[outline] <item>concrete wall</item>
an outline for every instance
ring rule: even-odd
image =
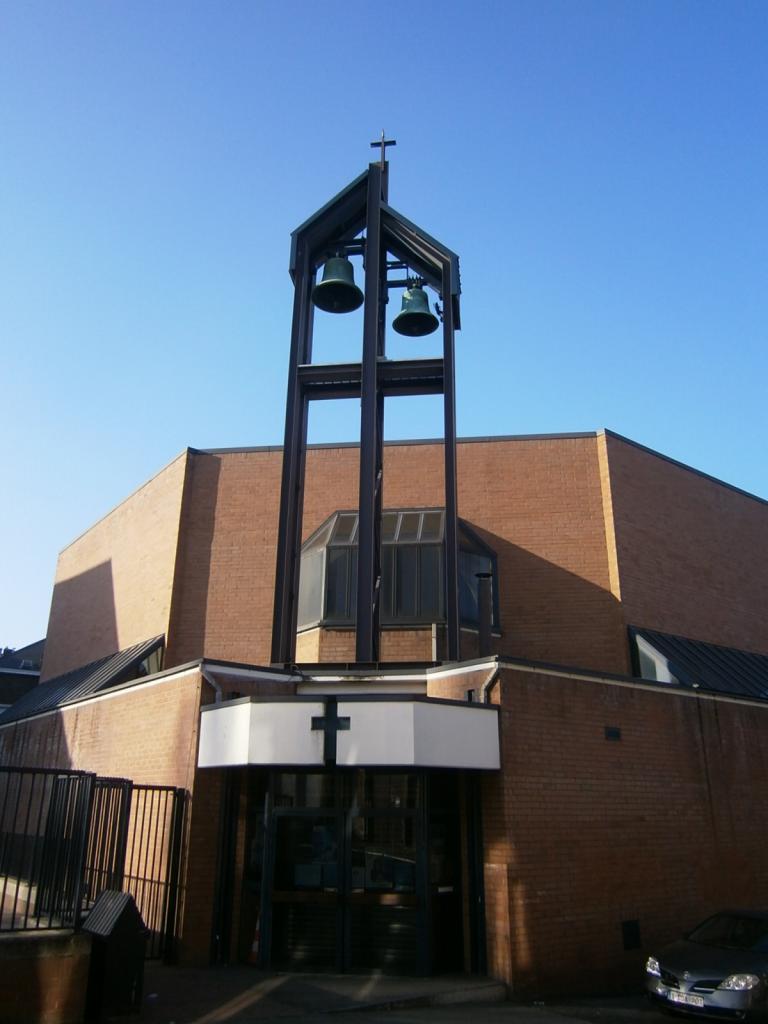
[[[74,934],[68,931],[9,933],[0,934],[0,1022],[7,1024],[81,1024],[85,1010],[90,962],[91,942],[90,936],[84,933]]]

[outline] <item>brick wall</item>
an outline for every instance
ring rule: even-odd
[[[760,557],[768,539],[768,508],[761,502],[610,435],[463,442],[458,445],[459,511],[498,554],[501,632],[492,649],[511,656],[620,672],[630,670],[625,626],[630,623],[756,650],[768,650],[768,625],[761,613],[768,597],[768,573]],[[280,450],[185,454],[61,553],[44,670],[47,677],[158,633],[168,632],[167,666],[203,656],[256,664],[269,663],[281,454]],[[385,447],[384,507],[440,506],[443,502],[443,452],[440,444],[398,444]],[[356,507],[359,449],[341,446],[308,451],[304,522],[305,538],[336,509]],[[383,659],[431,659],[422,635],[384,632]],[[300,642],[305,660],[351,660],[351,634],[328,632],[318,653]],[[462,633],[462,656],[475,655],[476,637]]]
[[[201,680],[199,672],[191,671],[179,677],[161,678],[156,684],[142,685],[38,717],[0,727],[0,764],[18,766],[39,766],[92,771],[98,774],[126,777],[137,783],[170,785],[192,790],[196,757]]]
[[[498,553],[502,634],[494,649],[522,657],[622,670],[627,666],[626,640],[618,601],[612,592],[597,437],[584,437],[462,443],[458,448],[459,511]],[[179,663],[200,656],[261,664],[269,663],[281,451],[193,454],[185,503],[168,663]],[[414,444],[385,447],[384,507],[432,507],[444,504],[442,445]],[[355,448],[321,448],[308,451],[303,536],[309,536],[334,510],[357,506],[359,451]],[[413,657],[413,636],[396,641],[384,633],[385,658]],[[336,657],[338,636],[327,648],[327,657]],[[474,637],[467,640],[474,655]]]
[[[193,794],[187,825],[186,853],[182,864],[180,957],[183,962],[204,963],[208,961],[215,877],[216,839],[219,824],[217,779],[196,770],[201,675],[194,669],[179,676],[161,679],[155,684],[138,686],[49,714],[0,728],[0,765],[57,767],[92,771],[100,775],[126,777],[137,783],[180,787]]]
[[[768,762],[763,755],[768,735],[768,709],[686,695],[504,669],[493,700],[501,700],[502,772],[484,778],[483,807],[490,962],[494,972],[521,991],[590,990],[640,983],[644,955],[714,911],[730,905],[760,906],[768,902],[768,879],[763,868],[768,837],[768,810],[760,795],[768,783]],[[623,949],[622,921],[639,921],[643,950]],[[606,725],[621,729],[619,742],[605,739]]]
[[[49,678],[167,631],[177,543],[182,492],[187,457],[185,452],[60,553],[56,572],[41,679]]]
[[[621,598],[627,623],[758,652],[768,652],[768,563],[764,555],[768,547],[768,504],[609,434],[606,438],[616,532]]]
[[[167,664],[179,664],[200,657],[269,665],[281,465],[281,451],[211,455],[192,453],[189,485],[185,495],[183,525]]]
[[[317,628],[297,634],[296,663],[353,663],[356,657],[356,639],[353,629],[338,629]],[[407,630],[382,630],[380,646],[381,660],[387,662],[427,662],[433,660],[432,626]]]

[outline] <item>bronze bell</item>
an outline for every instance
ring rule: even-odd
[[[437,329],[439,323],[438,319],[429,309],[428,296],[421,285],[416,284],[404,290],[401,311],[395,318],[392,325],[394,330],[403,335],[413,337],[420,337],[431,333]]]
[[[347,313],[359,308],[364,300],[363,292],[354,283],[354,272],[352,264],[346,256],[335,256],[328,259],[324,265],[322,281],[313,288],[311,297],[314,304],[322,310],[333,313]]]

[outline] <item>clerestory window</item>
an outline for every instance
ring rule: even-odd
[[[382,514],[380,620],[383,626],[439,623],[445,621],[444,545],[445,512],[441,509],[387,510]],[[298,629],[307,629],[319,624],[346,626],[354,625],[358,542],[358,513],[341,511],[333,514],[305,543],[302,548],[298,616]],[[478,572],[492,573],[493,581],[493,625],[497,624],[496,556],[465,523],[459,519],[459,601],[461,622],[471,625],[478,623]]]

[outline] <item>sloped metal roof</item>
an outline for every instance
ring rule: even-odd
[[[452,270],[452,301],[455,329],[460,330],[460,284],[459,261],[457,254],[386,203],[381,203],[381,226],[385,246],[440,293],[443,287],[442,263],[450,263]],[[291,252],[289,270],[295,280],[297,265],[299,240],[304,239],[315,262],[322,254],[322,250],[333,240],[358,234],[365,226],[369,170],[366,170],[292,232]],[[448,296],[443,296],[444,301],[449,301]]]
[[[640,636],[668,660],[670,670],[683,685],[696,687],[702,690],[768,701],[768,656],[641,628],[633,628],[633,636]]]
[[[36,685],[0,715],[0,726],[62,707],[76,702],[119,683],[128,681],[131,672],[136,670],[142,661],[163,645],[164,637],[158,636]]]
[[[16,650],[8,650],[4,653],[0,653],[0,670],[8,669],[22,671],[31,671],[39,673],[45,642],[45,638]]]

